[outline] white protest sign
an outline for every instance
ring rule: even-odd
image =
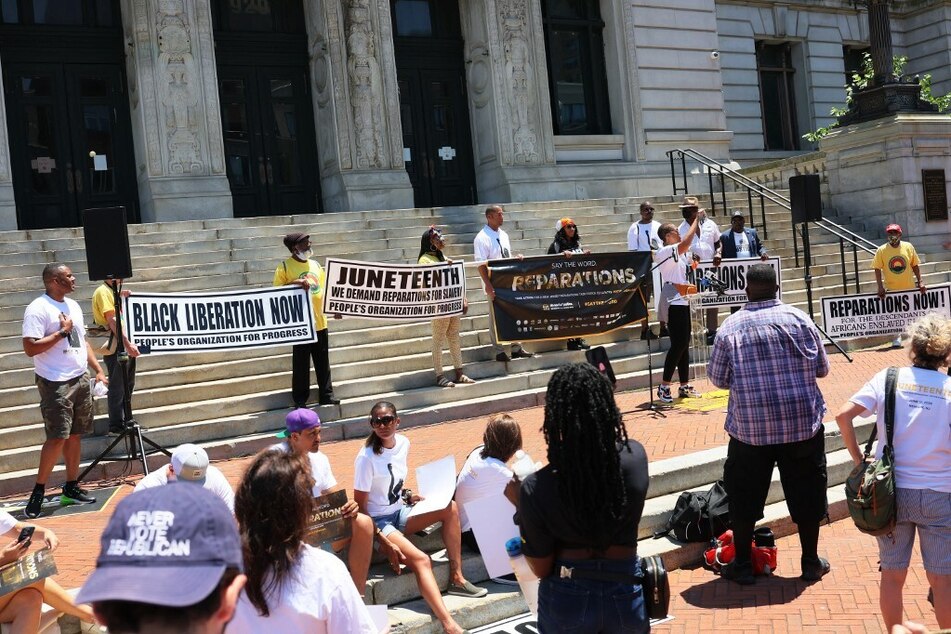
[[[296,285],[227,292],[185,293],[134,293],[124,299],[124,319],[129,339],[145,354],[184,353],[264,347],[305,343],[315,341],[313,306],[307,291]]]
[[[765,260],[758,258],[722,259],[719,267],[714,267],[711,259],[699,262],[696,269],[687,269],[687,283],[696,285],[701,294],[701,307],[705,308],[721,306],[742,306],[747,303],[746,288],[746,275],[750,267],[757,264],[767,264],[773,267],[779,289],[776,299],[781,299],[782,292],[781,262],[779,257],[769,257]],[[715,290],[715,282],[721,282],[725,288],[722,295]]]
[[[929,312],[936,312],[951,318],[951,285],[927,287],[925,294],[917,290],[887,293],[883,299],[872,293],[821,298],[823,327],[829,336],[835,339],[848,339],[879,336],[893,336],[904,332],[910,324]]]
[[[327,276],[327,290],[324,297],[324,313],[372,319],[416,321],[462,314],[466,288],[463,262],[454,260],[452,264],[412,265],[384,264],[328,258],[326,262]]]
[[[498,577],[513,573],[510,560],[504,544],[513,537],[520,537],[520,533],[512,518],[516,509],[501,493],[472,500],[463,504],[479,548],[486,570],[491,578]]]
[[[449,455],[441,459],[421,466],[416,469],[418,492],[424,499],[413,506],[409,516],[411,517],[446,508],[452,500],[455,491],[456,471],[454,456]]]

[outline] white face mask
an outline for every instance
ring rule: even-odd
[[[310,248],[305,251],[298,251],[294,253],[296,257],[301,260],[306,260],[311,258],[314,252]]]

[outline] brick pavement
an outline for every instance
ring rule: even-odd
[[[706,631],[714,627],[726,631],[831,631],[877,632],[877,557],[873,540],[856,532],[847,519],[822,530],[823,552],[833,553],[834,572],[821,583],[809,587],[785,576],[798,572],[798,545],[794,537],[781,540],[779,576],[749,589],[716,580],[703,569],[672,572],[673,612],[678,618],[657,631]],[[616,396],[631,436],[643,443],[652,462],[726,444],[722,410],[703,412],[674,409],[665,411],[666,419],[636,408],[649,402],[646,389]],[[44,519],[40,523],[55,530],[62,543],[57,559],[61,583],[67,587],[79,586],[93,566],[98,550],[98,537],[115,502],[131,492],[132,486],[123,486],[113,503],[102,512]],[[418,465],[452,453],[460,467],[468,452],[480,442],[486,416],[403,430],[412,442],[411,463]],[[832,372],[820,383],[832,416],[841,404],[878,370],[891,364],[907,364],[903,350],[877,349],[855,353],[852,365],[840,355],[831,355]],[[328,455],[338,481],[349,488],[352,484],[353,460],[363,441],[351,440],[324,444],[322,450]],[[545,445],[540,429],[544,409],[539,407],[513,412],[522,427],[526,449],[537,461],[545,459]],[[933,612],[923,599],[926,593],[923,570],[910,572],[908,596],[921,599],[906,602],[907,615],[935,626]],[[239,458],[215,463],[233,483],[237,482],[249,459]],[[412,473],[406,486],[416,487]],[[698,382],[701,391],[710,387]],[[133,485],[137,476],[127,480]]]

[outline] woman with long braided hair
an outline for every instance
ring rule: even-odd
[[[638,528],[648,487],[647,455],[641,444],[628,438],[609,382],[591,364],[577,363],[559,368],[548,383],[543,429],[549,464],[525,479],[518,488],[514,479],[505,492],[518,510],[517,518],[523,540],[523,554],[540,579],[538,616],[539,632],[558,632],[573,627],[582,632],[650,631],[640,580],[641,573],[636,550]]]

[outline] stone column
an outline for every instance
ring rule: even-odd
[[[326,211],[405,208],[413,206],[413,191],[402,157],[402,135],[389,3],[385,0],[345,0],[332,2],[305,0],[306,14],[322,196]]]
[[[7,123],[5,103],[5,91],[2,81],[2,68],[0,68],[0,230],[14,230],[18,228],[12,177],[9,133]]]
[[[127,65],[133,134],[135,141],[138,184],[143,222],[229,217],[233,216],[230,188],[226,174],[214,51],[214,43],[209,0],[122,0],[123,27],[127,46]]]

